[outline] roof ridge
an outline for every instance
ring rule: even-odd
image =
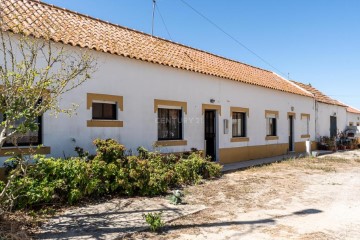
[[[102,23],[111,25],[112,26],[135,32],[164,41],[181,46],[187,48],[198,51],[208,54],[230,61],[248,66],[253,68],[271,73],[273,73],[272,71],[255,66],[236,60],[217,54],[204,50],[187,45],[183,44],[167,39],[157,36],[152,35],[132,28],[127,27],[104,20],[88,15],[81,13],[65,8],[60,7],[52,4],[47,3],[41,0],[16,0],[19,1],[28,1],[38,3],[54,8],[67,12],[91,19]]]

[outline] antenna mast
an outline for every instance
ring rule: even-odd
[[[154,22],[155,14],[156,0],[152,0],[153,2],[153,6],[152,21],[152,37],[154,33]]]

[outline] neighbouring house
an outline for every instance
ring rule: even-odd
[[[316,118],[315,119],[315,132],[316,140],[319,140],[319,138],[324,136],[329,137],[336,137],[340,132],[344,131],[348,123],[347,110],[348,106],[326,95],[310,85],[305,84],[293,81],[294,83],[310,92],[314,95],[315,99]]]
[[[329,135],[331,128],[335,132],[346,124],[346,106],[333,102],[313,92],[311,87],[289,81],[272,72],[153,36],[34,0],[1,0],[1,18],[4,31],[16,32],[16,26],[21,25],[25,32],[39,39],[49,32],[53,41],[64,46],[75,53],[82,48],[88,49],[101,62],[92,80],[63,96],[62,104],[75,103],[79,105],[76,117],[61,116],[54,118],[46,114],[41,118],[39,131],[30,135],[38,139],[31,144],[44,144],[38,151],[58,157],[75,155],[74,148],[79,146],[91,152],[95,151],[92,141],[96,138],[114,138],[135,153],[139,145],[153,150],[154,144],[161,152],[172,153],[188,151],[193,147],[203,151],[214,160],[222,164],[281,155],[291,152],[305,152],[305,140],[315,141],[315,135]],[[1,151],[2,156],[13,148],[9,146]]]
[[[346,110],[347,110],[347,125],[350,126],[360,126],[360,110],[357,109],[352,107],[348,106]]]

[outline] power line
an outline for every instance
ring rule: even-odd
[[[269,66],[285,76],[287,76],[287,74],[286,74],[267,61],[256,53],[250,49],[245,45],[238,40],[233,36],[224,30],[218,25],[214,22],[199,11],[197,10],[184,0],[180,0],[181,2],[191,9],[196,13],[207,21],[215,27],[220,31],[226,35],[239,45],[247,50],[258,58]]]
[[[155,4],[156,8],[156,10],[157,10],[159,14],[163,24],[166,30],[167,34],[168,34],[171,41],[173,41],[172,38],[172,37],[168,29],[163,17],[157,4]]]

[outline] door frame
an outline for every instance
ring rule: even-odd
[[[219,162],[219,138],[219,116],[221,116],[221,105],[207,104],[202,104],[202,112],[203,118],[202,116],[203,122],[203,130],[204,150],[204,156],[206,156],[206,149],[205,130],[205,112],[206,110],[210,110],[215,112],[215,141],[214,145],[215,157],[214,162]]]

